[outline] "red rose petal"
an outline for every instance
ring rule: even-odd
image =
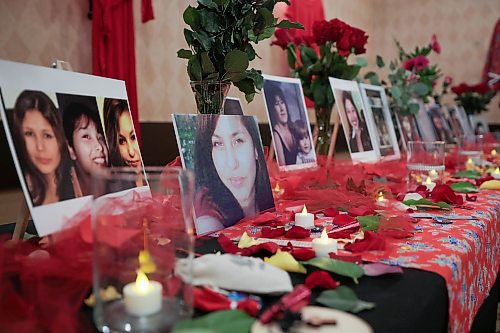
[[[298,226],[293,226],[291,229],[286,232],[285,236],[286,238],[290,238],[297,239],[306,238],[310,236],[310,232],[306,229],[302,227]]]
[[[385,250],[385,240],[381,237],[374,233],[369,231],[364,231],[364,240],[357,240],[352,244],[346,244],[344,248],[345,249],[350,251],[356,253],[367,251],[380,250]]]
[[[354,217],[345,214],[341,214],[335,217],[334,216],[333,223],[340,226],[342,226],[351,223],[354,221]]]
[[[362,262],[362,256],[360,255],[341,255],[333,253],[329,253],[329,257],[333,259],[349,262],[356,264],[361,264]]]
[[[306,261],[312,259],[316,256],[315,251],[309,248],[300,248],[296,247],[291,250],[290,253],[296,260],[302,261]]]
[[[273,238],[281,236],[284,234],[285,234],[285,229],[284,227],[274,228],[266,227],[261,230],[261,237],[266,238]]]
[[[323,214],[328,217],[337,217],[335,216],[339,215],[339,211],[337,209],[333,208],[328,208],[323,211]]]
[[[348,210],[349,215],[356,217],[356,216],[360,216],[373,215],[374,211],[372,208],[365,206],[358,206],[360,207],[355,207]]]
[[[333,289],[337,288],[340,284],[340,283],[332,278],[330,274],[325,271],[315,271],[310,274],[307,277],[305,281],[305,286],[309,288],[310,289],[316,288],[329,289]]]

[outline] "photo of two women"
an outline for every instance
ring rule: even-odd
[[[296,83],[294,82],[273,80],[265,78],[263,90],[275,149],[277,162],[280,167],[287,166],[308,167],[315,166],[317,161],[314,148],[310,126],[300,85],[300,81]]]
[[[138,174],[142,174],[142,161],[129,110],[127,101],[125,100],[45,92],[30,90],[23,90],[17,96],[14,104],[5,108],[11,134],[18,160],[33,206],[45,205],[89,195],[101,195],[106,193],[96,193],[92,189],[92,172],[104,168],[126,166],[136,169]],[[145,181],[141,178],[136,184],[126,184],[121,190],[141,185]],[[98,99],[101,104],[102,119],[98,105]]]

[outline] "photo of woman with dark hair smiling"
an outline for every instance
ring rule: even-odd
[[[352,153],[368,151],[373,150],[372,144],[369,135],[365,122],[359,114],[353,99],[351,91],[343,90],[342,93],[342,101],[349,125],[349,145]]]
[[[40,91],[31,91],[25,90],[16,99],[12,121],[12,127],[13,139],[24,176],[34,206],[44,205],[74,198],[74,193],[71,180],[71,164],[68,153],[66,140],[64,136],[61,118],[52,100],[44,93]]]
[[[108,149],[105,140],[103,131],[97,110],[93,111],[88,107],[80,103],[74,102],[65,107],[63,111],[63,122],[69,150],[70,156],[74,163],[78,183],[81,191],[81,195],[91,195],[91,173],[92,171],[108,167]]]
[[[278,165],[288,165],[295,164],[298,152],[297,148],[297,144],[291,131],[291,121],[285,96],[281,88],[277,86],[271,86],[266,93],[266,97],[268,105],[271,122],[274,143],[276,150],[276,156]]]
[[[117,99],[105,98],[104,103],[104,120],[106,135],[109,147],[109,157],[111,165],[117,167],[122,167],[127,166],[133,168],[139,176],[136,182],[136,186],[141,186],[146,184],[143,178],[142,165],[142,161],[139,147],[127,101]]]
[[[274,203],[262,145],[255,119],[249,116],[213,115],[198,115],[195,148],[195,168],[196,196],[195,200],[196,226],[197,234],[205,234],[216,231],[235,224],[243,218],[253,217],[262,211],[274,207]]]

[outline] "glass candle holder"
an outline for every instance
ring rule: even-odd
[[[458,138],[458,155],[457,164],[459,169],[472,170],[483,165],[483,155],[484,135],[465,135]]]
[[[145,177],[130,168],[114,168],[93,174],[93,192],[100,195],[94,197],[92,214],[93,222],[93,288],[95,300],[94,319],[97,329],[103,332],[168,332],[177,320],[191,316],[193,311],[193,297],[190,274],[186,275],[186,262],[192,264],[194,241],[192,209],[193,187],[193,177],[191,173],[175,167],[165,168],[146,168]],[[183,261],[183,279],[176,273],[176,263]]]
[[[445,167],[445,141],[439,141],[425,142],[423,141],[409,141],[408,144],[407,159],[408,181],[410,191],[419,185],[429,185],[428,189],[443,179]]]

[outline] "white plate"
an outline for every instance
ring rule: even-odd
[[[320,327],[312,327],[301,323],[294,332],[301,333],[373,333],[373,330],[370,325],[360,318],[352,314],[338,310],[323,307],[313,306],[306,306],[301,311],[303,316],[313,315],[321,318],[336,319],[336,325],[324,325]],[[273,323],[266,325],[264,325],[257,320],[252,326],[251,333],[283,333],[281,329],[277,323]]]

